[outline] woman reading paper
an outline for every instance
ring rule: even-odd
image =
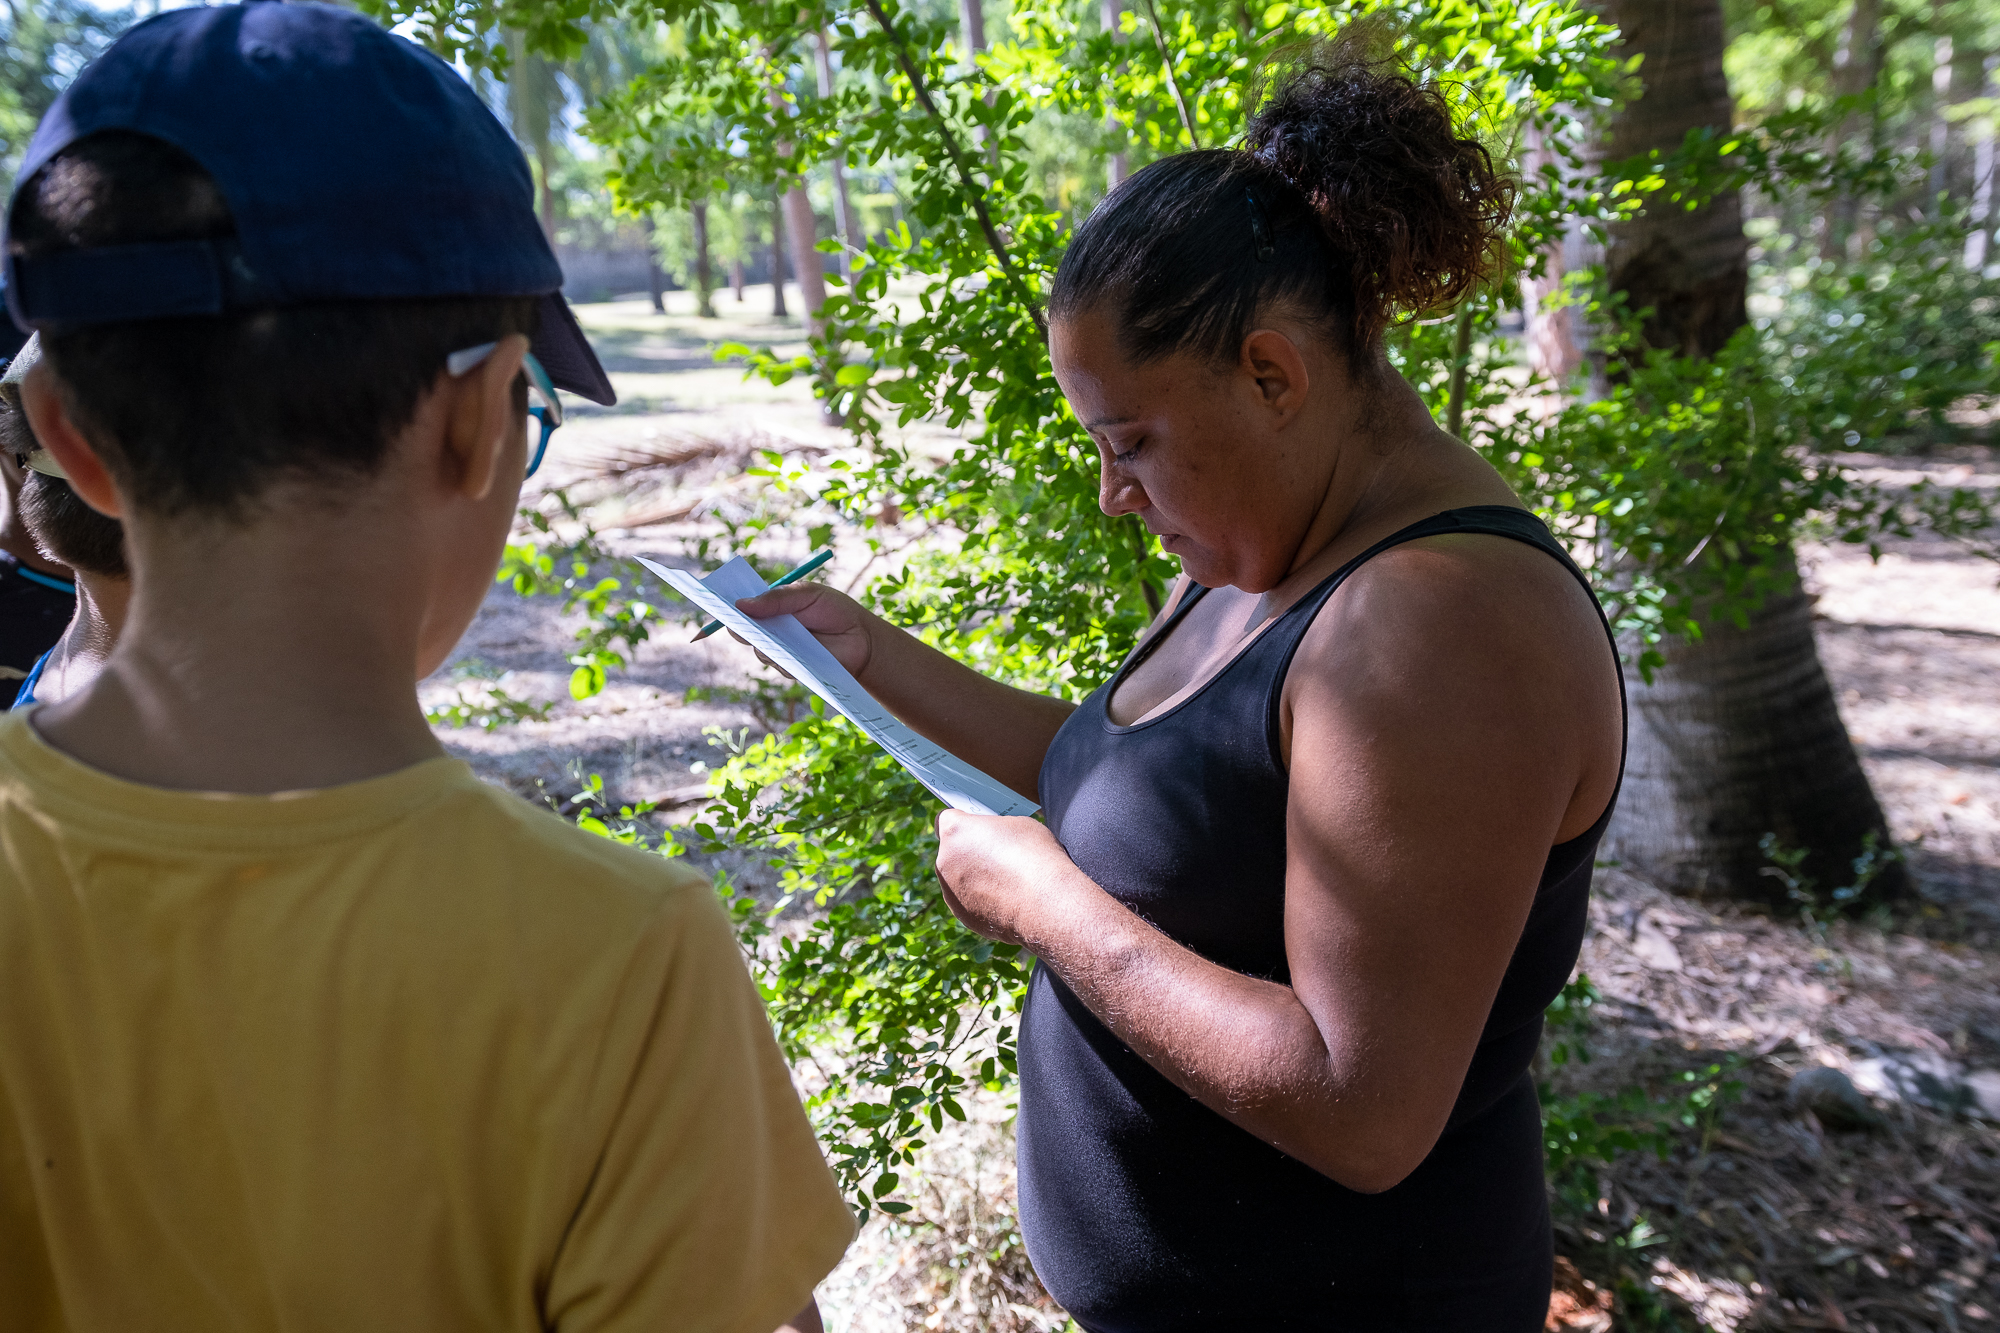
[[[1623,705],[1615,652],[1582,575],[1482,457],[1441,430],[1383,356],[1382,333],[1398,315],[1448,307],[1494,269],[1511,188],[1433,88],[1336,46],[1282,83],[1252,123],[1246,149],[1182,153],[1137,173],[1080,226],[1050,294],[1050,346],[1058,382],[1101,453],[1103,510],[1138,517],[1185,570],[1168,606],[1112,681],[1077,706],[990,682],[828,589],[801,585],[741,603],[752,614],[792,613],[906,723],[1044,806],[1047,820],[943,814],[938,867],[952,908],[971,929],[1038,956],[1021,1033],[1019,1147],[1023,1232],[1049,1290],[1093,1333],[1294,1329],[1539,1330],[1547,1308],[1551,1254],[1536,1100],[1528,1072],[1542,1013],[1575,964],[1593,863],[1622,772]]]

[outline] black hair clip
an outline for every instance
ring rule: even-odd
[[[1246,190],[1246,198],[1249,204],[1252,234],[1255,247],[1255,257],[1258,262],[1269,262],[1274,258],[1275,250],[1265,213],[1253,190]]]

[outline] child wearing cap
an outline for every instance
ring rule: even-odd
[[[74,580],[74,613],[60,638],[33,662],[12,701],[12,708],[60,699],[82,688],[100,671],[122,629],[131,589],[130,573],[124,559],[122,527],[118,520],[93,510],[74,493],[60,467],[35,438],[20,405],[20,383],[40,357],[37,335],[30,337],[0,376],[0,459],[11,459],[23,476],[17,500],[20,516],[40,554],[69,570]]]
[[[489,588],[529,464],[559,417],[555,387],[608,403],[611,389],[565,305],[519,150],[450,68],[349,11],[303,3],[175,9],[138,25],[72,82],[30,144],[7,222],[9,301],[43,346],[19,393],[33,431],[90,506],[120,518],[135,579],[125,634],[87,688],[0,719],[0,1327],[9,1330],[663,1330],[740,1333],[820,1326],[810,1293],[850,1240],[853,1222],[814,1140],[723,912],[692,870],[589,835],[484,784],[437,747],[414,688],[447,654]]]

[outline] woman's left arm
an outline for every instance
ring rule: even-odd
[[[1443,1129],[1529,911],[1548,852],[1564,825],[1593,823],[1615,781],[1619,734],[1615,666],[1595,613],[1565,572],[1540,552],[1520,551],[1543,571],[1459,549],[1404,547],[1371,561],[1325,609],[1295,658],[1288,687],[1291,755],[1285,924],[1290,986],[1231,972],[1166,937],[1087,879],[1037,821],[944,814],[939,867],[954,911],[982,934],[1026,945],[1137,1053],[1204,1104],[1342,1184],[1368,1193],[1392,1187],[1423,1161]]]

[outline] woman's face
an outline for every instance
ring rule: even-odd
[[[1101,460],[1100,506],[1109,516],[1136,514],[1194,581],[1208,587],[1233,586],[1254,594],[1270,590],[1289,574],[1330,481],[1332,450],[1309,429],[1307,355],[1285,334],[1262,329],[1248,337],[1244,356],[1235,365],[1219,365],[1181,353],[1136,366],[1123,355],[1112,319],[1094,311],[1052,324],[1050,342],[1054,372],[1072,408],[1097,445]]]

